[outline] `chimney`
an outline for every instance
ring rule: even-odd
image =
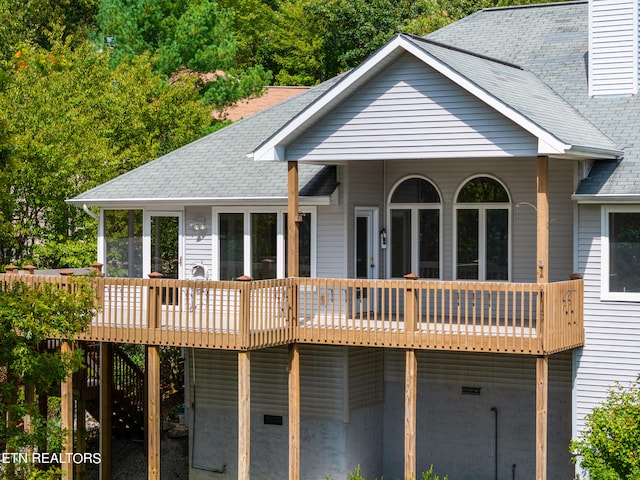
[[[588,63],[589,85],[589,95],[593,97],[610,96],[629,96],[638,94],[639,58],[639,18],[640,0],[589,0],[589,54]]]

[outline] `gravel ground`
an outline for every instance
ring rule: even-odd
[[[147,480],[147,459],[145,455],[143,442],[113,438],[112,443],[112,480]],[[187,438],[170,438],[169,430],[162,433],[161,444],[161,479],[187,480],[189,471],[188,464]],[[98,465],[87,467],[87,480],[98,480]]]

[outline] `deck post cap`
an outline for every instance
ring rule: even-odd
[[[407,273],[409,274],[405,274],[404,277],[407,280],[417,280],[420,278],[417,274],[413,273]]]

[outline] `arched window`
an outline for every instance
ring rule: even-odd
[[[389,270],[392,277],[401,277],[408,273],[416,273],[422,278],[440,279],[440,240],[441,197],[434,185],[426,179],[414,177],[403,181],[393,189],[389,204],[390,238]]]
[[[510,198],[506,189],[498,180],[485,176],[478,176],[466,182],[460,189],[456,198],[456,279],[488,280],[509,280],[510,220]]]

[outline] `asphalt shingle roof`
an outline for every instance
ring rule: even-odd
[[[622,161],[596,161],[589,177],[581,183],[576,193],[580,195],[640,194],[640,104],[637,96],[592,98],[588,96],[587,74],[588,42],[588,3],[580,1],[483,10],[429,35],[426,39],[457,48],[451,49],[411,37],[414,43],[567,144],[608,149],[625,149]],[[339,81],[337,77],[302,94],[214,133],[74,198],[71,203],[99,204],[115,200],[190,199],[287,197],[286,162],[257,162],[246,156]],[[300,165],[301,195],[327,195],[336,187],[335,170],[330,167]],[[482,57],[489,57],[505,63],[496,62]]]
[[[588,2],[581,1],[483,10],[431,34],[427,38],[521,66],[533,73],[579,112],[625,152],[621,162],[603,161],[596,162],[588,178],[581,183],[576,193],[580,195],[640,195],[640,105],[638,96],[590,98],[588,94]]]
[[[501,62],[463,50],[448,48],[441,44],[428,42],[414,37],[410,37],[417,46],[473,82],[478,86],[566,144],[605,150],[618,150],[616,144],[599,130],[531,71],[509,63]]]
[[[193,202],[233,198],[287,198],[287,162],[257,162],[246,156],[264,139],[271,135],[290,118],[302,110],[334,83],[338,79],[333,79],[317,87],[213,133],[73,198],[68,202],[78,204],[106,204],[113,201],[137,203],[153,200],[174,200],[184,199]],[[300,165],[299,170],[300,196],[330,195],[336,187],[335,167]]]

